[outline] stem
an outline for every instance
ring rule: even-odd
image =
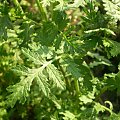
[[[39,13],[42,19],[42,21],[47,21],[47,16],[45,11],[40,1],[38,0],[36,0],[37,6],[39,10]]]
[[[50,7],[51,17],[53,20],[53,3],[51,3]]]
[[[63,69],[58,60],[57,62],[59,67],[61,72],[62,72],[62,74],[65,80],[67,89],[70,91],[71,91],[71,86],[68,78],[67,78]]]
[[[74,79],[74,82],[77,95],[81,94],[80,93],[79,84],[77,79]]]
[[[93,80],[94,78],[94,76],[90,68],[84,60],[83,65],[87,67],[89,71],[92,78]]]
[[[19,3],[18,0],[13,0],[13,2],[22,13],[23,14],[24,14],[24,10],[23,12],[22,8]]]

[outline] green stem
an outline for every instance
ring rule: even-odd
[[[57,61],[58,65],[63,76],[65,80],[66,86],[69,91],[71,91],[71,87],[69,79],[67,78],[65,73],[62,67],[59,62],[60,61]]]
[[[53,18],[53,4],[52,2],[50,6],[51,18]]]
[[[45,10],[42,5],[40,1],[38,0],[36,0],[37,6],[39,10],[41,18],[42,18],[42,21],[47,21],[47,16]]]
[[[77,96],[78,94],[79,96],[80,92],[79,84],[77,79],[74,79],[74,83]]]
[[[13,2],[22,13],[23,14],[24,14],[24,10],[23,12],[22,8],[19,3],[18,0],[13,0]]]
[[[87,67],[89,71],[92,78],[93,80],[94,78],[94,76],[90,68],[84,60],[83,65]]]

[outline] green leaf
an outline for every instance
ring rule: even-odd
[[[50,2],[54,1],[52,0],[42,0],[42,3],[44,7],[49,6],[50,6]]]
[[[29,60],[33,61],[35,65],[41,65],[36,67],[38,68],[31,68],[31,69],[24,66],[19,66],[15,68],[14,67],[14,72],[15,72],[22,77],[21,78],[20,82],[12,86],[10,86],[6,89],[11,93],[8,97],[7,95],[8,106],[9,104],[12,108],[13,107],[18,99],[20,102],[21,103],[25,103],[26,100],[29,95],[31,85],[35,80],[39,87],[39,89],[45,96],[49,97],[50,93],[51,93],[50,86],[51,85],[49,81],[50,78],[52,82],[53,80],[53,86],[61,89],[65,89],[65,85],[63,81],[62,82],[62,77],[57,69],[52,63],[54,60],[58,59],[58,58],[48,61],[47,62],[44,55],[44,57],[39,54],[41,52],[37,51],[31,51],[28,49],[23,49],[23,52],[28,59]],[[43,49],[43,52],[45,55],[44,51]],[[48,76],[49,74],[49,78]]]
[[[115,77],[115,85],[117,89],[118,94],[120,94],[120,70]]]
[[[54,48],[53,47],[49,47],[49,48],[46,46],[40,46],[42,45],[37,46],[36,44],[31,44],[33,45],[29,45],[30,48],[35,51],[34,53],[37,58],[38,54],[39,54],[41,60],[41,56],[43,58],[51,59],[54,54]],[[24,49],[23,48],[23,50],[24,50]],[[27,56],[26,55],[26,57],[27,57]]]
[[[21,103],[25,103],[26,99],[28,96],[30,90],[31,84],[32,86],[32,82],[34,78],[34,76],[32,75],[27,76],[29,77],[23,78],[22,78],[20,82],[12,86],[10,86],[7,88],[7,92],[8,90],[11,94],[7,96],[7,102],[6,102],[8,106],[11,106],[13,108],[15,104],[17,101],[18,99],[20,102]]]
[[[0,38],[3,37],[3,39],[7,40],[7,29],[8,29],[12,28],[12,24],[10,20],[9,16],[5,15],[7,16],[1,16],[0,14],[0,35],[1,37]]]
[[[108,111],[112,116],[112,110],[104,106],[99,103],[95,103],[95,106],[94,107],[98,115],[99,111],[100,112]],[[110,103],[109,101],[108,103]],[[112,106],[112,105],[111,104],[111,106]]]
[[[66,110],[65,112],[60,112],[60,114],[64,115],[63,120],[77,120],[76,116],[72,113],[71,112]]]
[[[77,79],[80,79],[78,78],[82,77],[82,75],[80,69],[79,70],[77,63],[76,65],[72,59],[68,58],[69,59],[64,59],[62,63],[62,66],[63,64],[66,68],[67,72],[71,74],[71,75]]]
[[[109,41],[110,40],[104,39],[103,41],[103,45],[106,47],[111,47],[111,45]]]
[[[109,47],[110,48],[110,52],[111,56],[115,57],[116,56],[119,54],[120,54],[120,43],[116,41],[110,40],[108,40],[104,39],[103,43],[105,47]]]
[[[109,64],[103,61],[99,62],[96,61],[90,62],[89,67],[90,65],[90,69],[91,68],[101,65],[105,65],[110,66],[112,64]]]
[[[115,33],[111,30],[106,28],[101,28],[97,29],[85,31],[83,31],[87,34],[90,33],[88,34],[100,32],[104,31],[105,33],[109,35],[110,33],[110,35],[114,35],[115,37]]]
[[[58,30],[56,26],[53,22],[47,21],[48,22],[44,22],[41,28],[38,30],[37,35],[35,39],[39,42],[42,44],[40,45],[51,46],[52,46],[54,41],[57,36],[58,32]]]
[[[103,4],[105,8],[105,10],[106,10],[108,15],[109,15],[116,20],[120,20],[120,7],[119,6],[120,2],[116,3],[114,3],[109,0],[101,0],[105,3]]]
[[[49,64],[46,69],[49,75],[49,77],[52,81],[53,79],[53,84],[55,84],[55,86],[59,87],[57,88],[65,89],[64,86],[65,88],[64,82],[60,79],[62,78],[59,72],[56,67],[52,64]]]
[[[85,0],[74,0],[74,3],[73,4],[69,4],[69,7],[72,8],[78,8],[79,6],[83,6],[83,8],[85,4]]]
[[[120,43],[119,43],[115,41],[111,41],[111,47],[112,47],[110,51],[110,52],[113,57],[118,55],[119,53],[120,55]]]
[[[28,45],[29,41],[30,43],[34,34],[34,24],[30,21],[23,21],[22,25],[20,27],[21,30],[19,34],[18,33],[20,39],[21,38],[23,40],[21,44],[22,47]]]
[[[60,3],[54,7],[56,8],[53,10],[58,10],[62,11],[63,10],[64,2],[63,0],[55,0]]]
[[[105,110],[104,106],[99,103],[96,103],[94,107],[98,115],[99,112],[104,112]]]
[[[80,101],[81,101],[85,104],[90,103],[93,101],[92,99],[84,95],[83,95],[79,97]]]
[[[110,115],[109,120],[120,120],[120,114],[119,113],[117,114],[114,113]],[[107,117],[107,119],[108,119],[108,118]]]
[[[37,78],[35,78],[37,82],[38,86],[39,84],[39,89],[43,91],[41,92],[43,92],[45,96],[49,96],[50,90],[48,82],[47,84],[48,80],[47,78],[42,72],[42,70],[40,70],[38,74],[39,75],[35,77]]]
[[[97,60],[92,62],[91,61],[89,65],[92,69],[94,66],[97,66],[101,64],[108,65],[106,66],[111,66],[112,65],[110,61],[103,56],[100,55],[96,53],[93,53],[89,51],[88,50],[87,55],[93,58],[96,58]]]
[[[56,10],[57,11],[53,11],[53,13],[52,20],[56,22],[54,23],[59,27],[57,28],[61,31],[64,30],[67,25],[68,21],[67,17],[66,19],[67,16],[65,12],[64,11],[60,11]]]
[[[29,68],[28,68],[24,66],[18,66],[12,69],[14,73],[15,72],[17,75],[21,76],[22,75],[26,76],[29,72]]]
[[[34,62],[34,64],[40,65],[44,63],[45,61],[45,59],[44,58],[40,56],[38,52],[33,52],[28,49],[22,49],[23,54],[28,58],[29,58],[29,60]]]

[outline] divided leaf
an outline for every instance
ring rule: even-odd
[[[11,93],[8,97],[7,95],[7,105],[9,105],[13,108],[15,104],[17,101],[18,99],[20,102],[21,103],[25,103],[26,99],[28,96],[30,89],[30,88],[32,84],[32,82],[34,78],[34,76],[30,75],[28,77],[24,78],[22,78],[20,82],[12,86],[10,86],[6,89]]]
[[[49,75],[49,77],[52,81],[53,79],[53,84],[54,84],[58,87],[62,89],[64,89],[65,86],[63,81],[61,80],[61,76],[59,72],[56,67],[52,64],[49,64],[46,69]]]
[[[115,57],[116,56],[119,54],[120,54],[120,43],[116,41],[110,40],[105,40],[104,39],[103,44],[105,47],[109,47],[110,49],[111,56]]]
[[[47,78],[42,72],[41,70],[38,74],[38,76],[36,78],[37,84],[38,84],[40,89],[41,89],[45,96],[49,96],[50,90],[48,82],[47,84],[48,80]]]
[[[45,59],[40,56],[39,53],[34,51],[35,52],[33,52],[28,49],[23,49],[22,51],[24,55],[28,58],[29,58],[29,60],[34,62],[34,64],[39,64],[40,65],[44,63],[45,61]]]
[[[44,22],[42,26],[37,32],[37,37],[35,39],[41,43],[41,45],[50,46],[52,46],[55,39],[57,37],[58,31],[57,27],[53,22],[47,21],[48,22]]]
[[[120,6],[119,8],[120,1],[118,5],[118,3],[114,3],[109,0],[103,0],[104,4],[103,4],[105,8],[105,10],[106,10],[108,15],[109,15],[116,20],[120,20]]]
[[[65,87],[65,85],[63,81],[62,82],[62,77],[56,67],[52,64],[51,63],[56,59],[48,61],[45,60],[45,58],[43,58],[39,52],[29,51],[31,50],[24,49],[23,52],[27,58],[33,61],[35,65],[36,64],[40,64],[40,66],[36,68],[31,68],[31,69],[24,66],[19,66],[12,70],[17,73],[17,74],[21,76],[21,81],[18,83],[12,86],[9,86],[7,89],[7,90],[12,93],[7,97],[8,105],[10,105],[12,107],[14,106],[17,100],[18,100],[22,103],[24,103],[25,102],[27,97],[29,96],[30,88],[32,84],[33,80],[38,84],[39,88],[43,93],[44,95],[48,97],[50,94],[51,93],[50,88],[50,84],[49,80],[50,78],[53,82],[53,85],[60,88],[60,89],[64,89]],[[49,74],[49,78],[48,76]]]
[[[77,64],[75,64],[72,60],[68,58],[69,59],[64,59],[62,63],[62,65],[66,66],[66,71],[71,74],[71,75],[77,79],[80,79],[78,78],[82,77],[82,75],[80,69],[79,70]]]
[[[118,56],[116,55],[120,54],[120,43],[116,42],[117,41],[112,41],[112,45],[111,43],[112,48],[110,52],[112,56]]]

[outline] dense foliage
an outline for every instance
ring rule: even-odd
[[[105,119],[114,120],[120,120],[120,63],[119,65],[120,57],[120,0],[11,0],[0,0],[0,120],[107,120]]]

